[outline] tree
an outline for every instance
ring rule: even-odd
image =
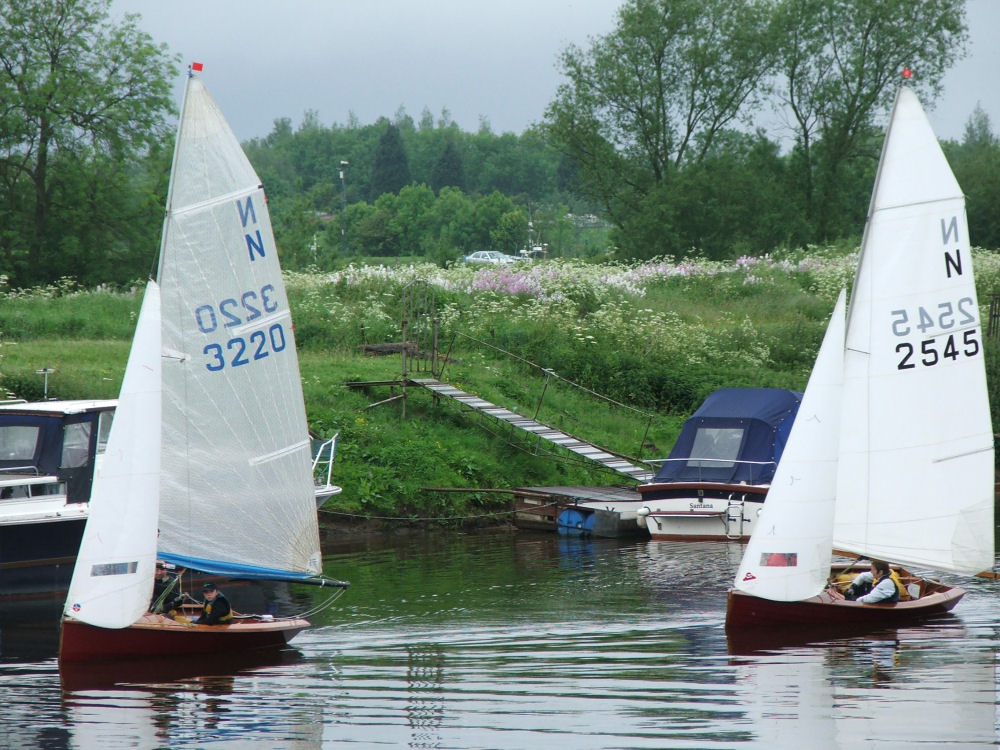
[[[498,191],[494,191],[490,194],[479,199],[473,207],[471,226],[469,237],[470,244],[469,251],[480,249],[496,249],[492,243],[492,233],[499,224],[502,216],[517,209],[511,200]]]
[[[710,150],[718,134],[750,113],[761,91],[760,84],[771,67],[773,46],[768,40],[770,1],[736,3],[725,0],[628,0],[619,12],[615,31],[593,42],[588,52],[571,45],[562,55],[561,64],[568,81],[560,87],[546,114],[549,135],[558,148],[575,162],[577,180],[607,211],[638,255],[659,252],[632,235],[631,228],[644,210],[657,209],[648,199],[661,191],[681,165],[700,162]]]
[[[136,27],[136,15],[126,15],[118,25],[108,21],[110,0],[25,0],[0,7],[0,212],[5,230],[0,236],[0,256],[18,284],[37,283],[75,272],[86,277],[87,259],[104,268],[102,253],[115,252],[133,270],[138,266],[128,247],[137,239],[136,224],[160,229],[159,211],[147,214],[158,182],[142,174],[137,158],[167,152],[161,147],[169,136],[165,118],[172,111],[169,78],[176,74],[175,60]],[[148,270],[150,260],[147,254],[141,267]],[[144,241],[140,252],[148,253],[149,245]]]
[[[781,0],[774,16],[773,39],[781,40],[775,82],[779,98],[788,114],[796,138],[798,182],[805,195],[806,207],[816,241],[861,228],[867,203],[840,189],[842,185],[851,184],[850,170],[857,170],[859,160],[871,171],[881,140],[874,128],[879,114],[888,112],[904,67],[916,72],[909,84],[930,100],[939,92],[941,78],[949,66],[962,54],[967,37],[964,0],[816,0]]]
[[[490,232],[491,246],[506,253],[515,253],[521,248],[526,247],[526,239],[528,235],[528,218],[519,208],[500,215],[495,227]]]
[[[449,138],[433,168],[431,178],[433,189],[438,192],[445,187],[454,187],[464,191],[465,185],[465,175],[460,154],[455,145],[455,138]]]
[[[402,188],[410,183],[411,179],[407,157],[399,129],[395,124],[388,123],[379,140],[374,157],[374,164],[370,194],[373,200],[386,193],[397,194]]]
[[[966,195],[970,240],[976,245],[1000,250],[1000,211],[996,210],[1000,202],[1000,138],[993,132],[989,116],[978,104],[965,126],[962,144],[946,143],[945,150],[958,181]]]

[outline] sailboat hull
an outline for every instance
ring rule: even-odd
[[[68,617],[63,618],[59,657],[61,661],[85,661],[110,659],[212,654],[259,649],[272,649],[284,647],[295,635],[310,626],[306,620],[299,618],[263,618],[257,617],[235,620],[229,624],[212,626],[177,622],[161,615],[148,614],[128,628],[116,629],[96,627]]]
[[[825,592],[808,599],[790,602],[769,600],[734,589],[728,591],[726,622],[726,629],[766,627],[786,628],[792,626],[867,627],[897,626],[909,624],[951,611],[966,593],[964,589],[918,579],[921,591],[919,598],[891,604],[870,604],[834,598]]]

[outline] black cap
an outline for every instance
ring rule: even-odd
[[[217,588],[215,583],[209,582],[203,584],[202,589],[206,591],[210,590],[214,590]]]

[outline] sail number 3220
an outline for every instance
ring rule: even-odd
[[[203,352],[209,358],[205,365],[209,371],[220,371],[227,366],[236,367],[266,358],[271,354],[283,351],[287,345],[284,328],[279,321],[264,328],[252,331],[248,336],[236,336],[229,339],[224,344],[210,343],[203,348]],[[272,297],[275,288],[269,284],[261,288],[260,292],[252,291],[244,293],[238,301],[234,298],[223,299],[217,307],[203,304],[194,311],[198,328],[203,333],[212,333],[220,328],[220,318],[222,328],[230,328],[252,322],[278,310],[279,305]]]

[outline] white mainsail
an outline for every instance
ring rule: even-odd
[[[161,370],[160,297],[157,283],[150,281],[146,288],[111,430],[101,468],[94,479],[88,518],[68,593],[65,614],[92,625],[109,628],[124,628],[137,621],[148,608],[153,589],[156,552],[160,459]]]
[[[838,460],[845,323],[845,294],[842,290],[837,301],[783,453],[758,522],[745,551],[734,581],[735,588],[755,596],[780,601],[796,601],[816,595],[824,588],[829,576]]]
[[[225,120],[198,77],[189,78],[182,110],[171,177],[158,274],[163,298],[164,381],[160,545],[161,556],[212,573],[277,577],[320,574],[320,551],[309,440],[290,312],[262,185]]]
[[[904,86],[898,93],[884,143],[849,310],[846,339],[844,393],[834,546],[839,549],[910,565],[971,574],[993,567],[993,440],[986,386],[979,308],[975,289],[963,195],[914,92]]]

